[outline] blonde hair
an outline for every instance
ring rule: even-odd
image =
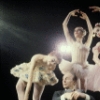
[[[78,29],[82,31],[84,37],[85,35],[86,37],[86,33],[87,33],[85,29],[84,28],[79,26],[79,27],[74,28],[77,29]]]
[[[100,23],[96,23],[95,26],[96,27],[100,27]]]
[[[100,23],[96,23],[94,28],[93,31],[93,37],[96,37],[96,33],[95,29],[98,28],[100,28]]]
[[[47,55],[49,55],[56,56],[60,63],[61,61],[61,54],[55,50],[54,50],[52,51]]]

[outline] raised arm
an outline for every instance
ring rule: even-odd
[[[79,12],[83,15],[79,17],[85,20],[86,20],[87,25],[89,33],[88,36],[87,40],[85,44],[89,47],[90,47],[93,39],[93,28],[89,18],[88,18],[87,14],[81,11]]]
[[[92,12],[100,12],[100,7],[98,6],[90,6],[89,9],[92,9]]]
[[[64,20],[62,24],[65,37],[68,43],[69,44],[70,44],[74,41],[69,32],[68,27],[68,23],[71,16],[77,16],[76,13],[77,12],[79,12],[79,9],[75,9],[77,10],[74,10],[68,13],[68,14]]]

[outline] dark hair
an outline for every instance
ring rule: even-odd
[[[76,74],[72,71],[69,72],[73,75],[73,80],[76,81],[77,81],[78,78],[77,78]]]
[[[60,63],[61,61],[61,54],[58,52],[54,50],[53,51],[49,53],[49,55],[56,56]]]
[[[76,74],[72,71],[67,71],[73,75],[73,81],[77,81],[78,78],[77,78]],[[67,73],[67,72],[66,71],[66,73]]]
[[[78,78],[77,77],[73,72],[73,77],[74,75],[73,80],[76,81],[77,81]]]

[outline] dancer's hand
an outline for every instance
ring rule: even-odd
[[[82,19],[86,20],[88,18],[87,14],[82,11],[80,11],[81,16],[79,17]]]
[[[72,11],[69,13],[73,16],[78,16],[77,13],[79,13],[79,9],[76,9]]]
[[[90,6],[89,9],[92,9],[92,12],[100,12],[100,7],[96,6]]]

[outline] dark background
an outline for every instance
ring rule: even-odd
[[[100,3],[95,0],[94,2],[91,1],[88,5],[86,1],[78,1],[78,2],[69,0],[71,1],[66,0],[58,1],[52,0],[54,1],[39,0],[41,1],[29,0],[25,1],[19,0],[21,1],[15,0],[3,0],[1,1],[0,2],[0,42],[1,60],[1,64],[0,68],[1,74],[1,95],[3,100],[9,99],[10,100],[18,100],[16,91],[15,86],[18,79],[19,78],[16,78],[10,74],[10,69],[16,65],[17,64],[19,64],[23,62],[28,62],[32,56],[33,55],[37,53],[41,53],[46,54],[53,50],[56,46],[56,44],[61,42],[65,42],[65,39],[62,28],[62,23],[65,18],[70,11],[75,9],[79,9],[87,13],[93,26],[94,26],[96,22],[100,22],[100,12],[92,13],[91,10],[87,7],[97,5],[95,6],[100,6]],[[62,75],[57,67],[55,71],[55,73],[59,79],[59,83],[52,87],[53,86],[46,86],[46,87],[42,95],[42,96],[41,100],[51,100],[53,94],[55,90],[59,90],[62,89],[62,85],[61,81]],[[72,17],[69,23],[69,27],[72,33],[74,28],[77,26],[81,26],[84,27],[88,32],[86,22],[83,20],[75,17],[75,18]],[[88,91],[90,93],[94,95],[97,99],[98,100],[100,99],[100,92],[96,92]],[[99,40],[100,42],[100,38],[95,37],[92,42],[91,49]],[[94,64],[92,60],[92,53],[90,49],[90,54],[88,59],[89,63]],[[69,60],[72,58],[68,58],[67,55],[63,58]],[[30,100],[31,100],[31,95],[33,94],[30,94]],[[86,39],[85,37],[84,42]]]

